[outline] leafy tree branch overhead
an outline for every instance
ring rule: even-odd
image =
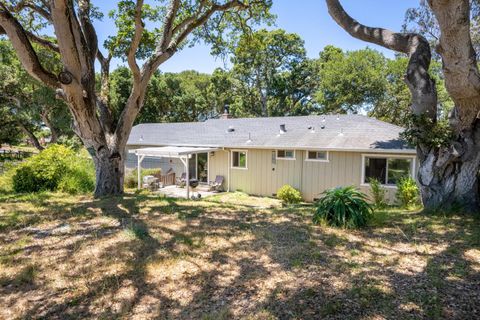
[[[127,140],[132,126],[144,103],[148,84],[158,67],[186,45],[202,41],[212,45],[213,53],[219,53],[241,33],[260,23],[272,21],[273,16],[270,12],[271,0],[254,0],[250,1],[230,0],[221,1],[203,0],[193,1],[183,0],[157,1],[155,5],[146,3],[142,0],[120,0],[116,10],[110,14],[116,18],[117,32],[108,39],[103,48],[98,42],[94,21],[103,14],[95,7],[95,3],[88,0],[12,0],[0,2],[0,32],[7,36],[26,71],[34,78],[57,91],[57,96],[66,102],[72,115],[75,130],[93,157],[96,169],[96,181],[95,196],[123,193],[124,161],[123,157]],[[112,56],[125,56],[132,76],[132,86],[127,100],[115,120],[112,114],[108,97],[110,70],[109,64]],[[59,54],[63,69],[59,74],[42,63],[34,47],[34,43]],[[97,85],[95,65],[97,59],[101,66],[100,86]],[[54,29],[54,34],[45,34],[49,28]],[[153,25],[153,30],[148,30],[147,23]]]

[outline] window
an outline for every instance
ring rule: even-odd
[[[412,163],[411,159],[388,159],[388,165],[387,184],[395,184],[402,178],[411,175],[411,171]]]
[[[394,185],[402,178],[408,176],[412,176],[413,166],[413,159],[411,158],[370,157],[366,156],[364,159],[364,179],[363,183],[368,183],[370,179],[377,179],[380,183],[390,185]]]
[[[324,151],[308,151],[307,154],[307,160],[314,161],[323,161],[327,162],[328,160],[328,152]]]
[[[245,151],[232,151],[232,168],[236,168],[245,169],[247,168],[247,152]]]
[[[283,159],[294,160],[295,158],[295,151],[293,150],[277,150],[277,159]]]

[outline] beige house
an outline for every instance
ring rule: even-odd
[[[204,122],[141,124],[134,127],[128,142],[129,155],[127,159],[127,170],[139,165],[143,168],[161,168],[163,172],[174,171],[177,176],[187,172],[189,177],[207,184],[218,176],[224,176],[224,190],[229,191],[239,190],[254,195],[273,196],[281,186],[288,184],[300,190],[305,200],[312,201],[327,189],[342,186],[354,185],[368,194],[370,177],[381,181],[387,191],[388,198],[393,202],[396,189],[395,185],[399,178],[406,175],[414,177],[416,169],[416,151],[399,138],[403,128],[361,115],[338,115],[231,119],[225,115],[220,119],[212,119]]]

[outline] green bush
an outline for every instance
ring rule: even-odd
[[[396,196],[397,200],[402,207],[407,208],[413,207],[419,204],[419,190],[417,185],[414,179],[410,177],[405,177],[400,179],[397,183],[397,191]]]
[[[370,189],[370,193],[371,191],[373,205],[377,208],[383,208],[386,206],[385,195],[385,190],[381,185],[380,181],[378,179],[372,178],[370,180],[369,178]]]
[[[138,182],[137,184],[138,178],[137,169],[134,169],[127,174],[124,179],[124,184],[126,188],[137,188],[138,184]],[[160,175],[161,173],[161,169],[142,169],[141,172],[141,178],[143,181],[143,177],[147,175]]]
[[[289,185],[283,185],[277,192],[277,198],[283,201],[283,203],[288,204],[294,204],[298,203],[302,201],[302,197],[300,191],[296,190],[296,189]]]
[[[60,145],[52,145],[47,148],[38,154],[29,158],[15,168],[13,168],[14,172],[11,176],[11,183],[15,192],[27,192],[50,191],[60,190],[71,193],[80,193],[93,191],[95,178],[93,166],[92,162],[87,155],[80,155],[76,153],[70,148]]]
[[[58,190],[64,192],[72,194],[87,193],[92,191],[95,187],[95,169],[93,163],[90,158],[86,155],[78,157],[73,163],[69,158],[68,170],[64,176],[61,179],[58,186]]]
[[[316,224],[320,223],[323,221],[329,225],[346,228],[355,228],[365,226],[372,214],[372,207],[367,201],[367,196],[353,187],[352,185],[348,187],[341,187],[327,190],[323,193],[323,197],[316,203],[316,211],[313,219]]]

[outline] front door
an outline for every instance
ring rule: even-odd
[[[200,182],[207,183],[208,179],[208,153],[199,153],[201,154],[197,154],[197,171],[196,171],[198,175],[197,178]]]

